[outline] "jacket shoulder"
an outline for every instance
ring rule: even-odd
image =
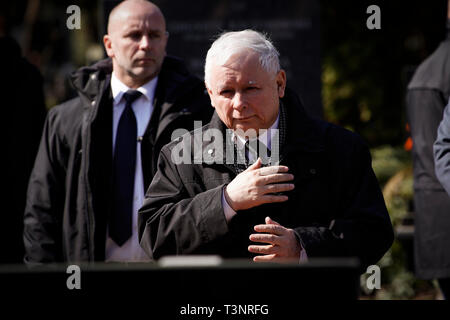
[[[368,146],[364,139],[358,134],[338,125],[322,120],[314,120],[321,129],[324,134],[324,143],[327,149],[334,149],[341,154],[351,152],[355,149],[368,149]]]
[[[62,134],[70,136],[74,135],[74,130],[77,130],[81,125],[83,117],[84,108],[81,101],[80,97],[76,97],[51,108],[48,113],[47,121],[51,128],[53,128],[56,132],[60,132]]]
[[[84,107],[79,97],[75,97],[71,99],[64,102],[53,107],[48,111],[49,115],[56,119],[64,120],[72,117],[72,122],[76,118],[80,117],[82,115]]]
[[[408,86],[408,90],[419,89],[435,89],[447,93],[450,91],[450,82],[448,79],[448,75],[450,72],[450,39],[442,42],[436,50],[426,59],[421,63],[415,72]]]
[[[190,131],[184,128],[180,128],[175,131],[172,135],[172,140],[163,147],[160,151],[169,154],[175,147],[188,148],[194,148],[194,138],[195,140],[200,132],[200,138],[203,137],[203,133],[211,127],[209,123]]]

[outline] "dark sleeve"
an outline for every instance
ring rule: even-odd
[[[342,183],[343,193],[341,208],[336,208],[335,218],[329,226],[310,226],[294,228],[302,245],[305,249],[308,257],[317,257],[350,256],[359,257],[363,271],[369,265],[377,263],[390,247],[394,238],[392,226],[379,185],[371,166],[371,157],[367,146],[358,139],[354,142],[353,150],[348,159],[348,166],[344,169],[346,181]]]
[[[228,229],[221,202],[223,185],[200,193],[199,186],[193,181],[191,187],[189,182],[183,182],[178,171],[180,166],[174,165],[170,159],[170,152],[167,146],[162,149],[158,163],[158,170],[147,192],[145,201],[138,215],[139,240],[142,247],[153,260],[165,255],[176,255],[202,252],[202,247],[207,247],[210,242],[227,233]],[[186,170],[191,170],[192,166],[188,165],[181,165]]]
[[[443,118],[438,128],[437,139],[434,145],[435,173],[438,179],[449,195],[450,195],[450,108],[450,103],[445,109]]]
[[[64,194],[65,167],[62,162],[63,143],[56,132],[55,119],[58,117],[52,108],[46,120],[38,152],[28,185],[27,196],[24,218],[24,231],[23,236],[25,248],[25,256],[24,261],[29,264],[54,262],[62,260],[61,237],[61,218],[63,210]]]
[[[412,153],[414,169],[414,187],[417,189],[442,189],[435,175],[435,170],[433,154],[433,144],[436,139],[438,126],[442,119],[443,111],[446,103],[441,95],[440,91],[428,89],[413,89],[408,91],[406,98],[408,120],[411,131],[411,137],[413,141],[413,148]]]

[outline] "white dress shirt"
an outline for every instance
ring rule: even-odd
[[[149,261],[150,259],[141,247],[138,240],[137,219],[138,210],[143,204],[145,192],[141,158],[141,146],[138,141],[136,151],[136,158],[133,205],[132,228],[132,235],[122,246],[118,246],[109,236],[108,227],[107,230],[105,260],[108,261],[129,261],[127,262]],[[156,77],[142,86],[136,89],[143,94],[133,102],[132,106],[137,122],[137,136],[142,138],[149,123],[153,110],[153,103],[156,86],[158,78]],[[125,101],[122,95],[130,89],[115,76],[113,71],[111,79],[111,87],[113,99],[113,156],[118,125],[121,115],[125,108]]]
[[[258,140],[262,143],[267,146],[268,149],[271,150],[271,145],[272,140],[276,133],[276,130],[278,130],[279,118],[279,114],[277,118],[271,127],[260,135],[258,135]],[[226,199],[223,190],[222,195],[222,205],[224,212],[225,218],[228,223],[235,214],[236,216],[236,211],[234,211],[228,203]],[[245,137],[242,137],[233,133],[231,136],[232,142],[237,144],[240,149],[244,148],[246,142]],[[300,253],[300,262],[307,261],[308,257],[303,247]],[[250,164],[256,161],[255,156],[251,151],[248,155],[249,160]]]

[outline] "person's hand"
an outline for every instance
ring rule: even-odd
[[[254,257],[253,260],[257,262],[269,262],[288,261],[292,260],[298,262],[300,257],[300,253],[302,249],[300,244],[295,234],[294,230],[281,226],[280,224],[274,221],[270,217],[266,217],[265,224],[255,226],[254,230],[259,233],[250,235],[250,241],[261,243],[266,243],[266,245],[250,245],[247,250],[252,253],[261,254]]]
[[[259,157],[256,162],[250,166],[243,172],[237,175],[225,188],[224,193],[226,199],[231,208],[235,211],[247,209],[258,206],[265,203],[282,202],[287,201],[288,197],[284,195],[275,195],[275,193],[293,190],[295,185],[291,183],[279,183],[293,180],[294,176],[288,173],[288,167],[284,166],[271,166],[261,168],[261,160]]]

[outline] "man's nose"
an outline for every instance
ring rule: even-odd
[[[142,37],[140,41],[140,43],[139,45],[140,49],[145,50],[150,48],[151,44],[149,37],[146,35],[142,36]]]
[[[240,112],[245,108],[247,107],[247,103],[245,97],[242,93],[238,92],[236,92],[233,98],[233,108],[238,111]]]

